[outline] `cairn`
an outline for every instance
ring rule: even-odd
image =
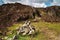
[[[27,35],[28,34],[29,35],[34,34],[36,30],[35,29],[33,25],[32,26],[30,21],[26,21],[22,26],[20,29],[20,33],[22,33],[22,35]]]
[[[26,21],[22,26],[22,27],[19,28],[16,34],[17,35],[12,36],[14,37],[10,39],[13,40],[17,40],[18,38],[19,33],[20,34],[25,35],[34,35],[36,31],[33,25],[32,26],[30,21]]]

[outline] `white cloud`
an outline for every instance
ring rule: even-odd
[[[43,3],[49,0],[4,0],[4,3],[15,3],[16,2],[21,3],[27,5],[29,5],[35,7],[46,7],[45,3]]]
[[[60,0],[52,0],[54,1],[50,4],[55,5],[56,5],[60,6]]]
[[[2,1],[9,2],[7,1],[14,2],[19,1],[28,2],[26,1],[33,2],[37,3],[36,2],[38,3],[47,2],[49,0],[4,0]]]
[[[20,0],[14,0],[16,1],[12,0],[3,0],[4,3],[14,3],[18,1]]]
[[[47,2],[49,0],[28,0],[31,2],[38,3]]]
[[[37,7],[44,7],[44,8],[48,6],[44,4],[46,3],[32,3],[32,6]]]
[[[54,2],[53,1],[52,5],[56,5],[60,6],[60,3]]]
[[[20,3],[27,5],[31,5],[31,2],[28,0],[23,1],[25,0],[21,0]]]

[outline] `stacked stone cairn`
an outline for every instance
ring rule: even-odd
[[[22,26],[21,28],[20,26],[20,30],[19,30],[21,34],[22,32],[22,35],[31,35],[35,34],[36,30],[33,25],[32,26],[30,21],[26,21]]]
[[[36,31],[35,27],[33,25],[32,26],[30,21],[26,21],[20,28],[18,28],[16,32],[18,32],[11,38],[9,39],[12,40],[18,40],[18,35],[20,34],[21,35],[22,33],[23,37],[25,35],[35,35]]]

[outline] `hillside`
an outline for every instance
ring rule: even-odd
[[[31,18],[35,18],[33,16],[34,8],[33,8],[29,6],[24,5],[17,3],[13,4],[13,3],[9,4],[4,4],[0,6],[0,27],[5,27],[10,26],[16,22],[20,20],[21,22],[21,20],[25,20]]]
[[[60,6],[49,6],[51,7],[43,8],[36,8],[39,12],[41,15],[43,20],[47,22],[60,22]]]

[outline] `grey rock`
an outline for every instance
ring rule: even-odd
[[[29,35],[34,34],[36,30],[35,30],[34,26],[30,25],[32,23],[30,21],[26,21],[22,26],[20,29],[20,33],[22,33],[22,35]]]

